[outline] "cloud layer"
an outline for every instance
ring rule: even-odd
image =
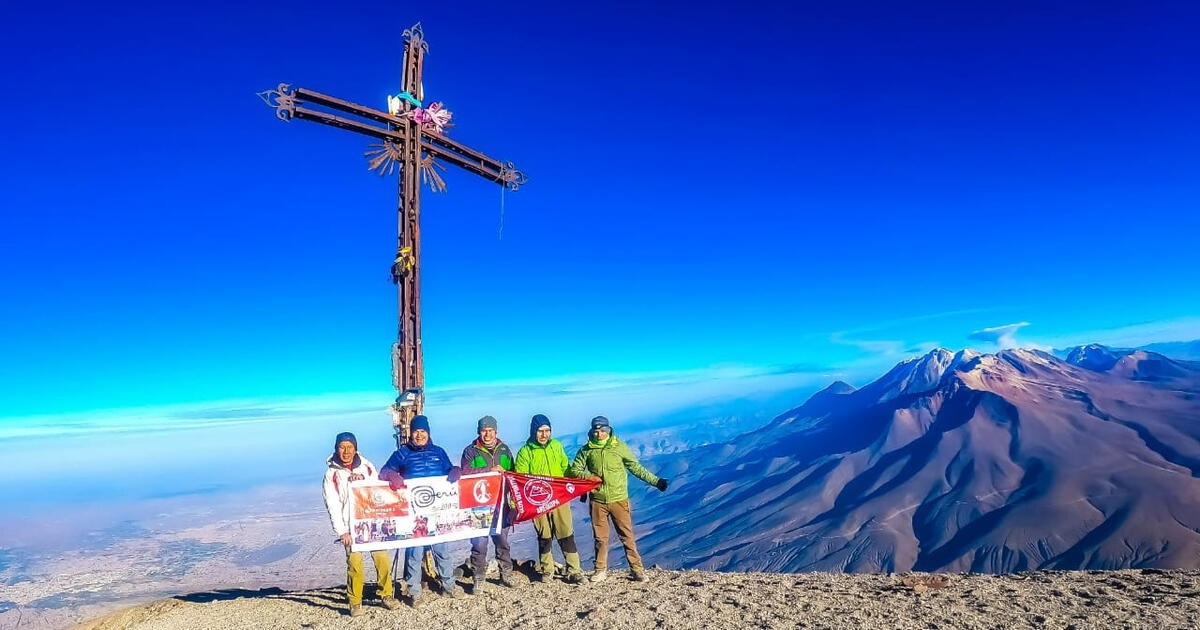
[[[971,340],[983,341],[994,345],[1001,349],[1005,349],[1030,346],[1023,346],[1017,341],[1016,334],[1022,328],[1030,325],[1029,322],[1020,322],[987,328],[972,332],[967,338]]]

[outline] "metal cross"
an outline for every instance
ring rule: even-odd
[[[446,168],[438,161],[450,163],[515,191],[527,178],[509,162],[501,162],[456,142],[446,136],[451,113],[439,103],[425,104],[422,85],[423,62],[428,46],[419,23],[404,31],[405,49],[401,94],[389,98],[388,112],[379,111],[320,93],[282,83],[275,89],[258,93],[282,121],[308,120],[356,132],[381,140],[366,152],[370,168],[384,174],[399,173],[398,244],[390,273],[398,291],[398,337],[392,349],[393,384],[399,396],[391,407],[397,447],[407,439],[410,420],[423,410],[424,376],[420,311],[420,187],[422,179],[436,191],[445,191],[445,184],[437,170]]]

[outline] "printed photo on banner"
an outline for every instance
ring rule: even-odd
[[[457,482],[449,482],[445,476],[407,479],[403,488],[394,491],[383,481],[361,481],[351,484],[351,494],[354,505],[351,514],[352,551],[363,551],[409,547],[472,538],[497,533],[503,516],[503,476],[497,473],[462,476]]]

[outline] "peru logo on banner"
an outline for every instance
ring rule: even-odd
[[[512,522],[520,522],[532,519],[548,512],[598,487],[602,482],[582,479],[555,477],[504,472],[504,477],[508,485],[515,507],[515,517]]]

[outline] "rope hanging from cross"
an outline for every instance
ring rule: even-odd
[[[441,174],[448,163],[515,191],[528,180],[511,162],[502,162],[450,139],[446,134],[453,114],[440,102],[425,103],[422,84],[423,62],[429,48],[420,23],[404,31],[404,64],[400,94],[388,97],[388,111],[376,110],[328,95],[284,83],[258,94],[282,121],[307,120],[347,130],[377,139],[365,153],[369,168],[383,176],[398,173],[398,243],[390,274],[398,292],[398,320],[397,339],[392,349],[392,375],[397,397],[391,408],[397,446],[407,440],[409,423],[415,415],[422,413],[424,401],[424,377],[420,309],[420,186],[422,182],[438,193],[447,189]]]

